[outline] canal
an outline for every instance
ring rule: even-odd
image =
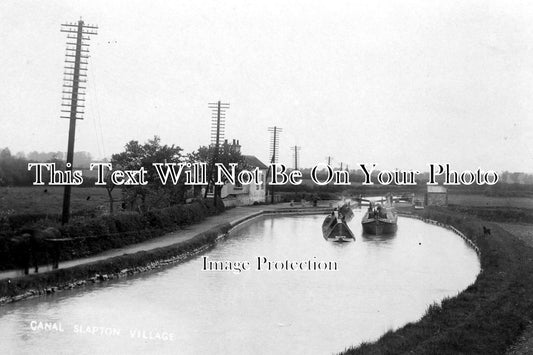
[[[321,231],[322,216],[283,216],[259,218],[240,227],[215,247],[179,265],[125,279],[90,286],[45,297],[36,298],[0,307],[0,349],[30,353],[166,353],[191,354],[222,353],[226,354],[251,353],[332,354],[362,342],[375,340],[384,333],[420,318],[429,305],[456,294],[474,282],[480,268],[478,256],[461,238],[446,229],[409,218],[399,218],[397,234],[390,236],[363,236],[360,224],[362,212],[355,209],[355,218],[349,223],[357,238],[356,242],[339,244],[324,241]],[[209,270],[222,266],[232,270]],[[235,268],[241,265],[247,269],[240,272]],[[257,271],[259,258],[261,269]]]

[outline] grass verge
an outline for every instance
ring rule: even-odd
[[[417,213],[424,217],[455,226],[480,247],[482,271],[474,284],[470,286],[456,297],[444,300],[440,305],[433,305],[417,323],[410,323],[395,331],[389,331],[374,343],[364,343],[355,348],[349,349],[342,354],[451,354],[502,354],[519,336],[533,318],[533,249],[528,247],[516,237],[497,226],[444,208],[431,208]],[[491,235],[483,235],[483,225],[491,227]]]
[[[21,214],[8,216],[0,220],[0,270],[23,269],[24,265],[28,260],[33,259],[40,265],[49,264],[54,251],[59,255],[59,261],[65,261],[97,254],[103,251],[142,242],[201,221],[207,217],[221,213],[224,209],[222,204],[215,206],[212,200],[196,200],[189,204],[172,206],[155,210],[151,210],[143,214],[132,212],[124,212],[115,214],[92,217],[81,216],[72,218],[68,224],[61,226],[58,220],[42,219],[42,215]],[[64,239],[53,246],[41,242],[39,250],[43,252],[36,256],[34,249],[20,247],[11,239],[19,235],[22,227],[37,229],[43,229],[47,227],[55,227],[59,229]]]
[[[211,229],[183,242],[166,247],[119,256],[105,260],[64,269],[60,269],[40,274],[34,274],[7,280],[0,280],[0,304],[7,303],[36,295],[48,293],[63,289],[75,287],[72,285],[80,285],[86,282],[94,282],[127,275],[153,268],[159,267],[169,263],[178,261],[202,249],[215,243],[218,236],[225,234],[231,227],[230,223],[226,223]]]

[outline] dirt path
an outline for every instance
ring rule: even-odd
[[[527,244],[533,247],[533,224],[519,223],[498,223],[498,225],[510,233],[516,236]]]
[[[169,233],[157,238],[152,239],[139,243],[125,246],[120,248],[108,250],[93,256],[61,262],[58,268],[67,268],[83,264],[86,264],[126,254],[134,253],[145,250],[150,250],[175,244],[190,239],[200,233],[208,230],[220,224],[234,221],[252,214],[260,212],[261,208],[247,207],[236,207],[216,216],[209,217],[200,223],[189,226],[184,229]],[[0,272],[0,279],[13,278],[19,276],[23,276],[23,270],[9,270]],[[52,270],[50,265],[40,267],[40,273]],[[33,269],[30,269],[31,273],[33,273]]]
[[[258,206],[245,206],[232,208],[219,215],[208,217],[200,223],[188,226],[184,229],[169,233],[162,236],[139,243],[125,246],[120,248],[108,250],[93,256],[61,262],[58,268],[67,268],[90,263],[126,254],[131,254],[141,251],[145,251],[168,246],[182,242],[224,223],[236,224],[242,219],[246,219],[265,211],[277,211],[290,210],[296,207],[300,210],[312,212],[313,208],[309,206],[296,206],[292,207],[287,203],[282,204]],[[0,272],[0,280],[5,279],[23,276],[23,270],[9,270]],[[40,273],[48,272],[52,270],[50,265],[44,265],[39,267]],[[327,207],[330,205],[322,203],[319,207]],[[29,273],[34,273],[32,268]]]

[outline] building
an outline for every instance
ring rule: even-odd
[[[221,192],[221,196],[226,207],[246,205],[252,205],[255,203],[265,202],[266,182],[266,178],[268,167],[256,157],[251,155],[243,155],[248,170],[259,169],[261,184],[257,184],[241,185],[237,184],[233,185],[229,184],[225,184],[222,188]]]
[[[425,197],[425,204],[428,205],[446,206],[448,203],[447,189],[443,186],[437,186],[427,185],[427,191]]]

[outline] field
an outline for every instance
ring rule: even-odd
[[[0,216],[8,214],[39,213],[62,214],[63,192],[65,188],[58,186],[33,186],[31,187],[0,187]],[[99,208],[108,209],[108,196],[105,187],[89,187],[85,188],[73,187],[71,195],[71,213],[92,210]],[[121,196],[120,189],[114,189],[113,194],[114,200],[120,200]]]
[[[448,194],[448,203],[452,205],[470,206],[481,207],[489,207],[487,206],[496,207],[509,207],[533,209],[533,198],[529,197],[494,197],[477,194]]]
[[[5,214],[40,213],[60,214],[62,211],[63,191],[64,187],[42,186],[34,186],[30,187],[0,187],[0,216]],[[450,205],[485,207],[508,207],[533,209],[533,198],[529,197],[495,197],[478,194],[457,194],[451,193],[448,197],[448,201]],[[73,187],[71,198],[71,212],[73,213],[98,209],[108,210],[108,198],[106,189],[102,187]],[[117,187],[113,192],[113,196],[116,201],[121,199],[121,191]],[[418,196],[420,199],[424,196]]]

